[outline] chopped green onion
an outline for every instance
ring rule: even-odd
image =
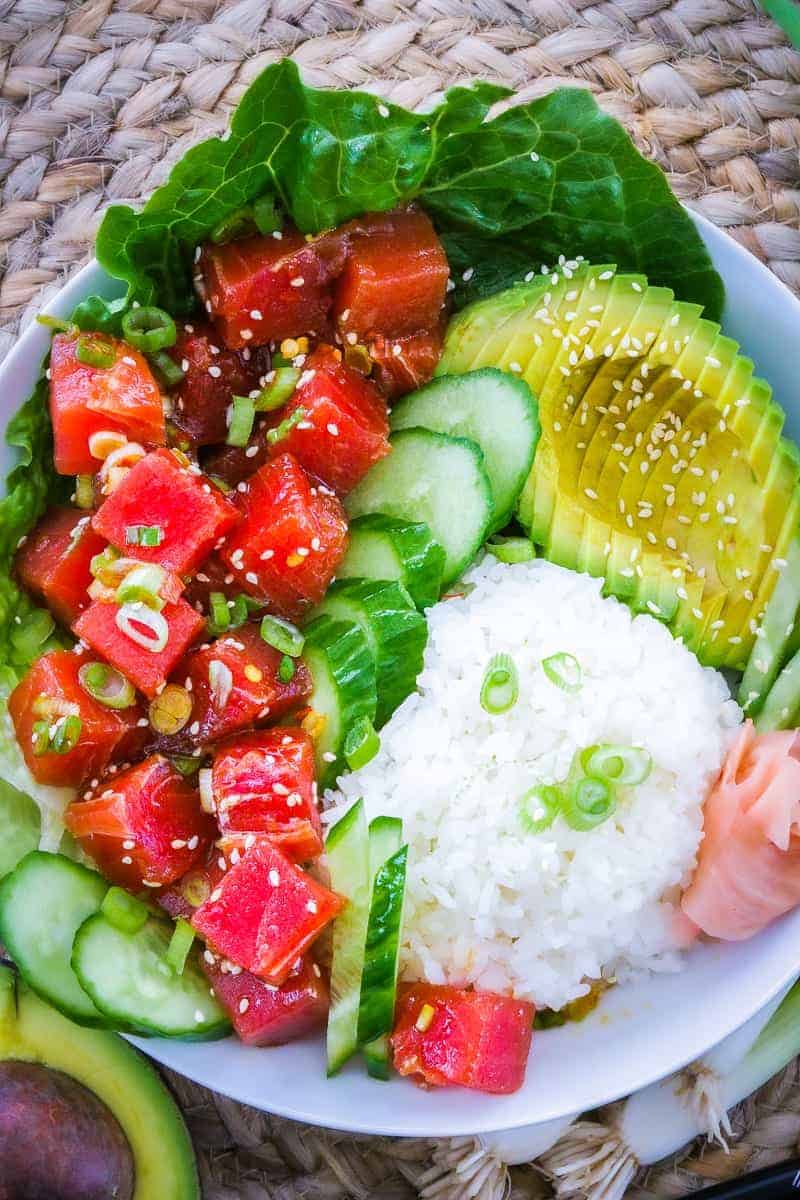
[[[306,410],[303,406],[299,406],[295,410],[276,427],[268,431],[267,435],[267,439],[270,445],[274,445],[288,436],[292,429],[300,423],[306,415]]]
[[[35,722],[33,728],[33,753],[37,757],[47,753],[65,754],[73,750],[79,741],[82,728],[82,722],[79,716],[72,714],[59,717],[53,722],[46,720]]]
[[[202,764],[202,758],[186,755],[174,755],[170,757],[170,761],[176,770],[184,777],[190,777],[198,772]]]
[[[36,319],[37,323],[58,333],[66,333],[72,336],[79,331],[74,322],[52,315],[43,313],[37,315]]]
[[[116,612],[115,622],[117,626],[131,641],[152,653],[161,653],[165,648],[169,639],[169,627],[166,620],[161,613],[140,602],[124,603]]]
[[[148,354],[163,350],[175,344],[177,337],[177,332],[174,320],[166,311],[154,305],[132,309],[125,314],[122,320],[122,331],[124,339],[131,345],[142,352]]]
[[[134,704],[136,699],[134,686],[117,670],[99,661],[82,664],[78,674],[80,684],[90,696],[105,707],[117,710],[129,708]]]
[[[82,333],[78,338],[75,351],[76,359],[83,364],[96,368],[105,369],[112,367],[116,361],[116,351],[114,346],[104,334]]]
[[[251,598],[239,593],[233,600],[229,602],[230,623],[232,627],[236,628],[245,623],[249,617],[251,601],[255,609],[263,606]]]
[[[536,785],[524,794],[519,801],[518,812],[520,823],[527,833],[542,833],[552,825],[562,806],[562,793],[558,787],[551,785]]]
[[[273,411],[281,407],[290,399],[294,392],[302,372],[293,366],[275,367],[272,372],[273,377],[266,385],[254,401],[256,411],[261,412]]]
[[[590,777],[627,786],[635,786],[645,781],[652,770],[652,757],[646,749],[628,746],[605,743],[588,747],[580,756],[581,765],[586,775]]]
[[[288,621],[267,614],[261,622],[261,636],[264,641],[285,655],[295,658],[301,656],[305,643],[305,637],[298,628]]]
[[[209,627],[214,633],[221,633],[227,630],[231,623],[230,611],[227,600],[224,594],[220,592],[212,592],[209,597],[210,610]]]
[[[509,711],[517,701],[519,693],[518,673],[513,660],[507,654],[497,654],[491,659],[485,671],[480,694],[480,702],[485,711],[493,715],[498,715]]]
[[[616,798],[613,789],[606,781],[592,778],[580,778],[568,788],[563,798],[563,814],[568,824],[576,831],[588,831],[601,824],[612,815],[616,807]]]
[[[243,206],[229,214],[211,231],[210,239],[215,245],[224,244],[241,236],[252,234],[254,226],[254,214],[250,206]]]
[[[281,659],[278,671],[278,677],[281,683],[289,683],[293,678],[296,670],[295,661],[292,657],[285,655]]]
[[[567,1020],[566,1014],[562,1010],[542,1009],[536,1012],[533,1026],[534,1030],[539,1030],[543,1031],[548,1029],[560,1027],[566,1024]]]
[[[162,611],[166,603],[160,593],[166,581],[167,573],[162,567],[154,564],[148,564],[135,567],[126,574],[116,589],[115,600],[119,605],[142,603],[158,612]]]
[[[164,539],[164,532],[161,526],[156,525],[150,526],[138,525],[126,526],[125,537],[126,543],[130,545],[138,545],[147,548],[158,548]]]
[[[271,355],[271,365],[273,369],[278,369],[292,367],[293,365],[292,358],[279,351],[277,351]]]
[[[108,921],[116,928],[126,933],[133,934],[143,927],[149,917],[149,911],[146,904],[120,887],[114,886],[109,889],[101,904],[101,911]]]
[[[344,747],[344,756],[351,770],[357,770],[371,761],[377,754],[380,748],[380,738],[368,717],[360,717],[350,728],[345,736]]]
[[[529,539],[521,537],[503,537],[499,535],[488,540],[485,548],[496,558],[503,563],[510,564],[527,562],[536,558],[536,551],[534,545]]]
[[[252,216],[258,230],[263,235],[271,234],[281,228],[281,221],[277,212],[274,197],[270,195],[265,195],[256,200],[252,207]]]
[[[166,963],[176,975],[182,974],[189,954],[195,939],[195,932],[192,926],[183,918],[178,918],[165,956]]]
[[[148,360],[159,380],[167,388],[177,387],[185,377],[185,373],[180,366],[164,351],[158,351],[148,356]]]
[[[542,660],[542,666],[547,677],[556,686],[569,693],[575,693],[579,691],[582,685],[582,671],[580,663],[572,654],[565,652],[560,652]]]
[[[94,507],[94,479],[92,475],[83,474],[76,477],[75,498],[75,502],[78,507],[82,509],[90,509]]]
[[[232,404],[226,441],[229,446],[243,447],[247,445],[252,433],[256,410],[254,400],[248,396],[234,395],[232,399]]]

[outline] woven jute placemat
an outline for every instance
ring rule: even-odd
[[[139,202],[161,181],[176,158],[194,142],[224,128],[231,108],[251,80],[268,64],[291,52],[313,85],[368,88],[412,107],[449,85],[484,77],[511,85],[529,99],[561,83],[580,83],[628,127],[640,148],[664,168],[676,193],[743,243],[793,289],[800,290],[800,57],[751,0],[411,0],[189,0],[0,0],[0,358],[21,328],[89,254],[102,209],[111,201]],[[249,1109],[171,1075],[197,1147],[206,1200],[337,1200],[345,1198],[545,1197],[552,1185],[532,1166],[505,1171],[477,1155],[473,1138],[446,1143],[360,1138],[305,1127]],[[674,1160],[638,1175],[628,1195],[670,1197],[788,1158],[800,1144],[800,1075],[796,1062],[735,1112],[730,1152],[697,1143]]]

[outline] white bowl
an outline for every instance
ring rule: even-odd
[[[748,943],[696,947],[683,972],[612,990],[593,1014],[582,1022],[536,1035],[525,1086],[513,1096],[492,1097],[459,1089],[424,1091],[399,1078],[387,1083],[371,1081],[356,1060],[334,1079],[326,1080],[323,1038],[312,1038],[276,1049],[250,1049],[233,1039],[200,1045],[135,1039],[150,1056],[196,1081],[251,1105],[302,1121],[356,1132],[420,1136],[468,1135],[528,1125],[595,1107],[646,1085],[687,1064],[741,1025],[800,972],[800,908]],[[770,383],[787,413],[787,432],[800,439],[800,404],[794,398],[800,370],[800,303],[763,265],[704,219],[694,218],[727,287],[725,331],[738,340]],[[35,325],[27,330],[0,370],[0,406],[3,426],[29,394],[48,344],[48,331]],[[50,306],[52,312],[66,317],[87,294],[118,295],[121,287],[92,262],[69,283]],[[4,475],[13,460],[5,447],[0,460]]]

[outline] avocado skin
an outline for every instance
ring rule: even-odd
[[[9,967],[0,966],[0,1059],[39,1064],[61,1072],[87,1089],[113,1115],[133,1154],[134,1186],[131,1200],[201,1200],[194,1154],[188,1132],[174,1101],[151,1065],[131,1046],[116,1034],[75,1025],[31,992]]]

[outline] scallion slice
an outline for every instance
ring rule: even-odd
[[[212,592],[209,596],[210,615],[207,623],[210,632],[217,634],[225,632],[231,626],[231,617],[227,599],[222,592]]]
[[[102,369],[107,369],[113,366],[116,361],[117,354],[114,345],[108,338],[101,334],[89,333],[81,333],[77,340],[75,352],[76,359],[84,365]]]
[[[294,658],[298,657],[302,654],[305,643],[305,637],[298,628],[288,621],[268,614],[262,619],[260,632],[263,640],[284,655]]]
[[[65,333],[74,336],[78,331],[78,327],[74,322],[49,314],[42,313],[37,315],[36,319],[37,323],[51,330],[55,333]]]
[[[38,757],[46,753],[65,754],[71,751],[78,743],[82,730],[82,721],[79,716],[72,714],[56,718],[54,721],[45,720],[34,722],[32,743],[34,756]]]
[[[589,778],[580,778],[567,789],[564,795],[562,812],[567,822],[574,830],[583,832],[591,830],[606,821],[616,809],[616,798],[613,788],[604,780]]]
[[[143,525],[126,526],[125,537],[127,545],[137,545],[147,548],[157,548],[164,541],[164,531],[160,525],[147,526]]]
[[[480,702],[485,711],[492,715],[500,715],[510,710],[517,701],[519,693],[518,673],[515,664],[508,654],[497,654],[491,659],[484,674],[480,695]]]
[[[293,678],[296,670],[295,661],[290,655],[283,655],[280,662],[278,670],[278,677],[281,683],[289,683]]]
[[[274,445],[287,437],[292,430],[303,420],[306,415],[306,410],[303,406],[299,406],[275,428],[269,430],[267,434],[267,439],[270,445]]]
[[[180,365],[173,360],[163,349],[148,356],[148,360],[160,383],[167,388],[175,387],[184,380],[185,374]]]
[[[542,660],[542,667],[548,679],[558,687],[569,693],[575,693],[579,691],[582,685],[582,671],[580,663],[572,654],[565,652],[559,652]]]
[[[169,944],[165,956],[165,962],[176,975],[182,974],[189,954],[195,939],[195,932],[192,926],[183,918],[178,918]]]
[[[537,834],[543,832],[552,825],[562,806],[562,794],[560,789],[553,785],[535,785],[522,796],[518,805],[518,812],[520,823],[526,832]]]
[[[642,748],[606,743],[589,746],[580,756],[581,766],[588,777],[626,786],[635,786],[645,781],[652,770],[652,758],[649,752]]]
[[[243,447],[247,445],[252,433],[255,416],[255,401],[247,396],[233,395],[230,418],[226,440],[227,444],[236,447]]]
[[[90,696],[105,707],[116,710],[129,709],[135,702],[136,698],[134,686],[118,670],[100,662],[89,662],[82,665],[78,674],[79,683]]]
[[[283,406],[291,397],[295,390],[301,374],[300,370],[292,366],[274,367],[271,378],[254,401],[256,411],[261,412],[273,411]]]
[[[144,353],[148,354],[163,350],[175,344],[177,337],[177,332],[174,320],[166,311],[155,306],[147,306],[129,310],[122,318],[122,331],[124,339],[132,346]]]
[[[93,475],[83,474],[76,477],[75,498],[75,502],[78,507],[82,509],[90,509],[94,507],[94,480]]]
[[[357,770],[371,761],[376,755],[380,748],[380,738],[369,719],[365,716],[358,719],[347,732],[344,743],[344,756],[351,770]]]
[[[162,614],[140,602],[122,604],[115,617],[116,626],[133,642],[152,653],[161,653],[166,647],[169,637],[169,627],[166,620]]]
[[[143,927],[149,917],[149,910],[143,902],[120,887],[114,886],[109,889],[100,906],[102,913],[111,924],[123,932],[133,934]]]
[[[163,568],[155,564],[148,564],[135,567],[126,574],[116,589],[115,600],[119,605],[142,603],[160,613],[165,606],[165,601],[160,593],[166,581],[167,573]]]
[[[504,537],[497,535],[487,541],[486,548],[493,556],[503,563],[512,564],[527,562],[536,558],[536,550],[532,543],[529,539],[521,537]]]

